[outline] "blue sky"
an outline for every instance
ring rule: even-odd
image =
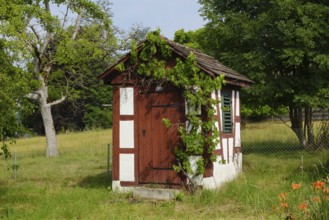
[[[196,2],[199,0],[111,0],[112,4],[113,24],[123,30],[128,30],[133,24],[139,24],[145,27],[149,27],[152,29],[160,28],[162,34],[170,39],[173,39],[175,31],[181,29],[185,29],[185,31],[194,30],[202,27],[205,23],[205,22],[198,12],[201,6]]]

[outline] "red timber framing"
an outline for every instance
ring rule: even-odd
[[[139,87],[127,84],[126,87],[132,87],[134,91],[134,106],[133,115],[120,115],[120,90],[121,86],[114,86],[113,91],[113,129],[112,136],[113,134],[112,141],[113,148],[112,171],[112,180],[120,180],[120,163],[119,158],[120,154],[133,154],[134,158],[138,158],[138,144],[134,141],[134,145],[133,148],[120,148],[120,132],[125,132],[120,130],[120,121],[137,121],[138,113],[138,108],[136,108],[138,100],[137,99],[136,90],[137,92]],[[134,181],[120,181],[122,186],[138,185],[138,165],[135,161],[134,166]],[[134,132],[134,140],[136,140],[138,139],[138,133]],[[134,122],[134,131],[137,130],[138,128],[138,124]]]

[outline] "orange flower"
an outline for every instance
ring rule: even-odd
[[[284,202],[282,202],[281,205],[282,208],[287,208],[288,206],[288,204]]]
[[[305,211],[307,207],[307,204],[305,203],[301,203],[298,207],[300,210]]]
[[[322,181],[317,181],[312,184],[315,189],[320,189],[324,187],[325,183]]]
[[[287,193],[283,192],[278,195],[281,199],[283,202],[285,199],[286,194]]]
[[[315,203],[320,201],[320,198],[316,196],[314,196],[313,198],[312,196],[312,201],[315,202]]]
[[[302,185],[297,183],[293,183],[291,187],[292,187],[293,191],[294,190],[301,188]]]
[[[327,187],[322,190],[326,193],[329,193],[329,187]]]

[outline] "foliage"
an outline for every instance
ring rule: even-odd
[[[280,204],[274,207],[280,218],[283,212],[283,219],[294,219],[298,216],[298,219],[322,219],[324,220],[329,218],[329,177],[325,180],[318,180],[312,183],[310,187],[304,186],[299,183],[291,183],[291,192],[287,193],[283,192],[278,195]],[[297,200],[296,201],[296,197],[302,197],[301,201]],[[297,210],[298,209],[295,214],[292,210]],[[303,191],[303,187],[308,188]],[[294,197],[290,200],[289,196]],[[299,195],[293,195],[295,194],[301,194]]]
[[[24,96],[29,89],[33,81],[28,76],[25,72],[13,66],[12,63],[13,61],[6,51],[6,43],[3,39],[0,42],[0,111],[0,138],[1,144],[0,157],[2,154],[6,160],[10,155],[10,152],[8,148],[8,139],[17,137],[21,135],[24,131],[23,126],[21,121],[21,117],[27,112],[29,112],[29,106],[25,97]]]
[[[201,45],[202,43],[204,33],[204,29],[200,28],[202,29],[197,29],[199,30],[185,32],[184,29],[177,30],[175,33],[174,40],[174,42],[176,42],[180,44],[185,45],[188,47],[197,49],[202,51],[203,49]]]
[[[1,22],[0,33],[3,39],[8,39],[8,46],[11,56],[20,59],[19,67],[27,71],[31,77],[39,81],[39,85],[29,91],[28,97],[35,101],[41,113],[47,139],[47,156],[57,156],[57,145],[51,108],[67,100],[70,104],[68,109],[76,107],[80,110],[81,106],[75,106],[74,100],[82,99],[79,104],[94,99],[100,102],[98,94],[107,89],[97,89],[100,84],[96,77],[103,69],[113,62],[117,45],[114,29],[111,24],[109,5],[106,1],[92,1],[88,0],[64,1],[49,0],[39,1],[1,0],[0,13]],[[101,104],[94,108],[89,108],[85,111],[91,116],[102,110]],[[97,99],[85,96],[92,93],[96,95]],[[64,10],[62,14],[56,12]],[[86,112],[79,112],[82,116]]]
[[[54,118],[56,131],[64,132],[88,129],[97,127],[102,128],[108,128],[112,126],[112,109],[109,105],[112,101],[112,92],[111,87],[105,85],[96,77],[102,72],[115,60],[117,59],[121,51],[127,50],[127,43],[134,39],[139,42],[146,34],[143,33],[148,29],[140,26],[135,26],[127,33],[122,33],[117,40],[116,38],[117,43],[111,42],[105,44],[113,44],[111,49],[106,52],[101,52],[99,57],[91,57],[87,54],[83,54],[83,48],[86,49],[86,45],[77,45],[82,47],[76,54],[82,54],[86,58],[79,57],[73,61],[76,62],[70,67],[75,69],[77,74],[84,73],[76,79],[72,78],[70,83],[73,87],[70,91],[70,96],[60,105],[52,106],[52,113]],[[33,114],[24,119],[24,124],[33,130],[37,134],[44,134],[43,124],[40,111],[36,108]],[[61,87],[62,89],[52,87],[51,99],[59,98],[61,95],[61,91],[65,91],[67,84],[67,75],[58,74],[53,79],[57,87]],[[89,31],[94,33],[85,34],[92,43],[87,51],[96,50],[102,47],[101,43],[102,39],[98,40],[94,35],[97,32],[93,29],[84,28],[82,31]],[[117,28],[114,33],[117,35]]]
[[[329,29],[329,4],[325,1],[309,1],[299,0],[295,1],[285,0],[260,1],[254,0],[249,1],[229,0],[199,0],[202,5],[201,14],[209,21],[205,27],[203,36],[205,44],[201,42],[202,48],[209,54],[214,56],[229,66],[253,79],[256,83],[244,96],[244,102],[253,103],[255,107],[267,105],[275,110],[282,105],[288,107],[292,123],[291,127],[299,139],[302,146],[314,144],[314,136],[312,132],[312,108],[327,108],[329,103],[328,92],[329,74],[328,76],[329,62],[328,46],[329,33],[325,30]]]
[[[160,37],[160,31],[150,32],[147,36],[147,40],[142,47],[141,51],[138,52],[136,44],[132,44],[131,57],[131,62],[135,67],[138,74],[147,77],[155,83],[168,82],[183,91],[183,95],[186,99],[188,112],[186,116],[187,118],[187,124],[179,125],[178,129],[180,134],[181,142],[175,149],[175,154],[177,163],[173,169],[178,172],[182,171],[191,174],[192,172],[189,162],[188,156],[195,155],[202,155],[205,157],[198,162],[198,173],[203,173],[208,162],[215,160],[213,152],[218,142],[219,132],[217,131],[213,117],[215,111],[213,107],[216,101],[211,98],[211,93],[215,90],[219,90],[223,82],[223,76],[213,78],[203,72],[198,68],[195,55],[191,52],[188,57],[184,61],[178,58],[175,60],[175,64],[172,69],[166,68],[167,59],[171,58],[171,51],[170,47],[165,40]],[[169,119],[163,119],[165,126],[171,126]],[[205,112],[205,118],[201,118],[199,111]]]

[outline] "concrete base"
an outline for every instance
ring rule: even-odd
[[[152,188],[140,187],[132,187],[133,196],[136,197],[144,198],[148,199],[167,200],[173,200],[179,192],[179,190],[171,189]]]

